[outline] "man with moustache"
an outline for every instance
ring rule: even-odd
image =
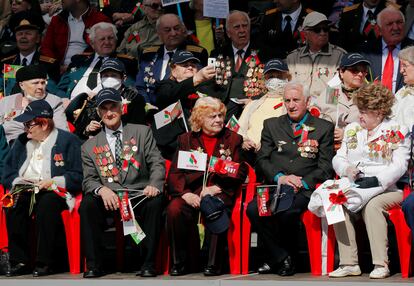
[[[372,74],[372,80],[378,79],[385,86],[394,93],[398,90],[403,87],[403,79],[399,69],[400,64],[398,56],[399,51],[405,46],[403,42],[404,36],[404,30],[405,18],[401,11],[391,6],[382,10],[377,17],[377,22],[380,29],[381,37],[375,43],[364,45],[362,49],[362,52],[371,63]]]
[[[33,15],[33,12],[21,12],[16,15],[17,18],[17,25],[14,29],[14,31],[16,38],[17,47],[19,52],[1,60],[1,66],[2,73],[5,69],[5,65],[13,65],[26,66],[34,64],[44,66],[50,79],[57,80],[59,79],[59,67],[58,63],[55,59],[45,56],[41,56],[37,49],[40,42],[41,35],[40,26],[41,24],[37,22],[38,18]],[[19,86],[16,82],[15,78],[6,78],[5,91],[3,82],[4,78],[3,75],[0,79],[0,90],[3,90],[3,96],[6,96],[17,93],[21,91]]]
[[[295,274],[294,257],[297,251],[297,233],[301,214],[306,211],[310,197],[317,183],[325,181],[333,175],[332,161],[334,149],[333,150],[334,124],[312,116],[307,110],[310,100],[309,90],[303,83],[295,82],[290,82],[285,85],[284,96],[284,103],[287,111],[286,115],[265,120],[261,140],[261,148],[257,156],[256,166],[264,175],[266,184],[279,184],[281,190],[290,200],[290,207],[280,211],[276,209],[271,216],[260,216],[256,197],[248,204],[247,214],[252,225],[257,231],[259,239],[263,241],[265,252],[265,262],[258,270],[259,274],[275,273],[281,276],[289,276]]]

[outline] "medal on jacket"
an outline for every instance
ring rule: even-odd
[[[150,91],[150,87],[154,87],[156,81],[154,77],[154,73],[153,71],[155,63],[157,59],[158,55],[156,54],[153,59],[153,60],[149,62],[148,67],[147,65],[144,69],[144,76],[143,80],[146,86],[146,92],[149,93]]]
[[[220,157],[223,161],[224,160],[232,161],[231,152],[230,148],[224,149],[224,144],[220,144],[219,155],[220,153]]]
[[[282,152],[283,151],[282,148],[283,144],[284,145],[288,143],[284,141],[278,141],[277,146],[277,152]]]
[[[128,172],[129,166],[132,166],[138,171],[140,167],[140,163],[134,158],[135,153],[138,151],[136,139],[132,137],[129,142],[127,141],[124,142],[122,158],[123,158],[122,167],[123,172]]]
[[[251,54],[245,61],[248,67],[248,70],[246,75],[246,79],[243,84],[244,88],[245,96],[249,97],[257,96],[266,91],[265,87],[264,74],[263,75],[264,69],[264,65],[260,61],[257,55],[256,51],[252,51]]]
[[[217,85],[225,86],[229,84],[229,80],[232,76],[231,69],[231,62],[229,57],[224,58],[222,54],[219,54],[216,60],[215,68],[216,72],[215,79]]]
[[[57,167],[61,166],[62,168],[64,165],[63,156],[60,152],[59,154],[55,154],[54,156],[55,166]]]
[[[300,152],[300,156],[306,158],[315,159],[318,152],[318,147],[319,145],[317,140],[309,139],[305,140],[307,141],[302,141],[298,143],[298,151]]]
[[[114,164],[113,158],[111,154],[109,145],[107,144],[103,146],[96,146],[92,149],[95,154],[95,161],[97,165],[99,168],[100,175],[104,178],[110,183],[119,181],[119,176],[118,178],[119,170]]]

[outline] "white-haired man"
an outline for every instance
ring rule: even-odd
[[[105,60],[111,57],[119,58],[124,64],[126,68],[126,73],[128,78],[126,82],[128,86],[134,83],[134,77],[136,73],[136,62],[132,57],[115,53],[117,41],[117,28],[112,24],[104,22],[100,22],[91,27],[89,34],[90,42],[94,52],[92,53],[84,53],[73,56],[72,61],[68,68],[67,72],[63,75],[57,86],[57,89],[54,93],[62,98],[72,99],[82,93],[86,93],[91,97],[98,93],[102,88],[99,72],[100,67]]]
[[[284,103],[287,111],[286,115],[265,120],[261,140],[261,148],[257,156],[257,167],[264,177],[267,184],[279,184],[281,195],[276,208],[272,210],[271,216],[261,216],[256,197],[248,204],[247,215],[263,243],[266,250],[265,257],[265,262],[257,271],[262,274],[269,273],[275,273],[281,276],[289,276],[294,274],[295,270],[293,258],[297,250],[297,229],[299,225],[300,216],[307,208],[310,197],[318,182],[322,182],[331,177],[333,173],[332,163],[333,153],[334,124],[312,116],[307,110],[310,100],[308,87],[298,82],[290,82],[285,86],[284,95]]]

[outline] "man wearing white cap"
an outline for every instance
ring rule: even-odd
[[[329,22],[325,15],[315,11],[308,14],[304,19],[303,26],[307,43],[306,46],[297,49],[288,55],[287,60],[289,70],[292,75],[293,79],[298,81],[308,86],[312,97],[317,97],[326,89],[328,81],[332,79],[339,65],[341,57],[346,52],[341,48],[329,43]]]

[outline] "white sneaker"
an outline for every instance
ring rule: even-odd
[[[349,276],[357,276],[361,275],[361,271],[359,265],[342,265],[344,266],[340,266],[334,271],[329,273],[329,277],[335,278],[339,278]]]
[[[373,279],[382,279],[390,276],[390,272],[387,266],[375,265],[374,270],[370,273],[369,277]]]

